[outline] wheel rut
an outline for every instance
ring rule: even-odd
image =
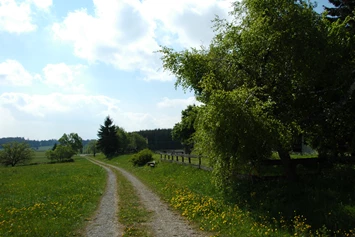
[[[88,158],[89,161],[104,168],[107,172],[107,181],[106,188],[105,192],[102,197],[97,211],[94,216],[90,221],[86,228],[86,237],[115,237],[122,236],[123,232],[122,225],[118,221],[118,204],[117,187],[117,183],[116,176],[112,170],[106,166]]]
[[[153,216],[148,224],[154,232],[154,236],[159,237],[203,237],[207,234],[200,231],[195,229],[189,224],[187,220],[175,212],[153,192],[148,188],[139,180],[135,176],[123,169],[119,167],[95,160],[88,159],[91,161],[102,166],[111,168],[119,171],[131,182],[135,189],[142,203],[145,208],[153,213]]]

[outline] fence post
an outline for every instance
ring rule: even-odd
[[[182,163],[184,163],[184,155],[182,155]]]
[[[201,156],[198,157],[199,161],[199,170],[201,167]]]
[[[178,155],[176,155],[176,161],[178,161]]]
[[[191,158],[192,157],[188,156],[189,164],[191,164]]]

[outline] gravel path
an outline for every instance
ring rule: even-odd
[[[203,237],[207,235],[198,231],[193,229],[185,219],[178,214],[170,210],[169,206],[160,199],[156,194],[151,191],[140,181],[134,176],[125,170],[116,166],[110,165],[99,161],[95,161],[95,163],[99,163],[100,165],[113,168],[119,171],[132,183],[136,190],[145,208],[153,213],[153,217],[150,223],[148,223],[154,231],[156,237]]]
[[[106,170],[108,174],[107,181],[106,190],[102,198],[98,209],[95,215],[88,225],[86,229],[86,237],[113,237],[122,236],[123,231],[121,226],[118,222],[117,212],[118,208],[117,185],[116,176],[112,170],[103,165],[98,163],[91,159],[87,159],[96,164],[102,166]]]

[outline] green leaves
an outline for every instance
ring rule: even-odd
[[[181,122],[176,124],[175,125],[172,131],[172,136],[173,140],[180,141],[183,146],[184,146],[185,150],[186,153],[190,153],[192,148],[193,148],[194,142],[193,137],[196,130],[195,129],[195,122],[197,118],[199,109],[200,108],[195,105],[191,106],[190,104],[186,109],[182,111],[182,113]]]
[[[18,164],[25,164],[27,163],[33,158],[34,154],[33,150],[30,147],[27,143],[10,142],[2,145],[3,150],[0,150],[0,163],[6,166],[14,166]]]
[[[71,145],[67,145],[59,144],[61,145],[57,145],[55,149],[46,151],[46,157],[52,161],[62,162],[65,161],[70,161],[72,158],[76,153],[76,152],[72,147]]]
[[[68,135],[64,133],[62,137],[58,140],[62,146],[68,146],[72,148],[72,149],[75,153],[82,150],[83,147],[82,142],[82,138],[76,133],[71,133]]]
[[[328,148],[338,155],[341,146],[349,147],[355,133],[355,126],[353,122],[355,115],[355,104],[352,98],[353,93],[355,60],[354,36],[349,34],[343,22],[332,23],[313,10],[314,6],[310,1],[278,0],[246,0],[235,4],[231,23],[217,18],[215,22],[216,35],[208,48],[192,49],[178,52],[162,47],[164,68],[172,72],[177,78],[176,84],[193,90],[198,100],[205,104],[199,111],[196,126],[195,152],[211,157],[218,182],[222,185],[231,186],[236,173],[251,165],[257,166],[258,161],[269,158],[271,151],[279,151],[284,154],[281,159],[289,159],[288,153],[291,149],[294,137],[302,133],[307,135],[314,147],[320,150]],[[175,134],[181,135],[185,124],[179,123],[175,129]]]

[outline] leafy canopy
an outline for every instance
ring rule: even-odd
[[[11,165],[13,167],[18,164],[26,164],[32,160],[34,155],[34,151],[30,148],[29,144],[25,143],[13,142],[8,142],[10,143],[3,144],[2,147],[3,148],[0,152],[0,163],[6,166],[10,166]]]
[[[184,50],[180,52],[162,46],[161,51],[164,68],[172,72],[177,78],[176,85],[194,91],[197,99],[205,104],[198,116],[197,137],[196,145],[199,153],[212,158],[216,174],[223,176],[218,178],[220,184],[235,177],[234,173],[244,165],[254,163],[269,156],[272,150],[278,151],[285,168],[285,174],[290,178],[295,178],[295,171],[290,161],[289,151],[291,150],[294,137],[302,133],[308,134],[314,145],[321,150],[330,145],[323,142],[328,130],[347,141],[354,132],[355,125],[349,123],[355,114],[354,103],[351,99],[353,92],[354,79],[352,72],[354,67],[353,40],[347,32],[343,24],[330,22],[324,17],[313,10],[313,5],[307,1],[281,0],[245,0],[235,3],[231,15],[234,19],[230,22],[216,18],[215,23],[215,36],[208,48]],[[313,142],[317,135],[323,136],[321,142]],[[349,113],[339,113],[339,111],[346,111]],[[331,137],[330,141],[337,143]],[[337,147],[330,149],[336,151]]]
[[[58,140],[62,146],[68,146],[72,148],[72,149],[75,153],[83,150],[82,138],[76,133],[71,133],[68,135],[64,133],[62,137]]]
[[[183,145],[185,149],[185,153],[190,153],[192,148],[193,148],[194,142],[193,137],[195,133],[195,122],[197,118],[199,108],[195,105],[189,105],[186,109],[181,112],[181,122],[175,124],[172,131],[172,136],[173,140],[180,141],[182,145]]]

